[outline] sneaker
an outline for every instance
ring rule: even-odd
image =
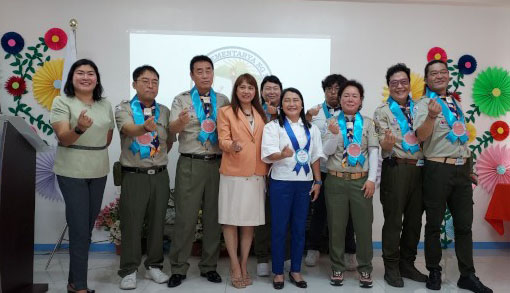
[[[372,277],[371,279],[371,274],[366,272],[362,272],[361,271],[359,280],[360,282],[360,287],[363,288],[372,288],[373,284]]]
[[[159,284],[165,283],[169,280],[169,276],[161,271],[159,268],[155,267],[150,267],[150,268],[146,270],[145,278],[150,279]]]
[[[343,276],[343,272],[333,270],[330,279],[330,284],[333,286],[341,286],[343,285],[343,281],[344,277]]]
[[[441,271],[437,270],[431,270],[429,274],[429,276],[426,282],[426,288],[430,289],[431,290],[440,290],[441,288]]]
[[[355,254],[351,254],[345,253],[344,256],[344,258],[346,270],[351,271],[356,271],[358,265]]]
[[[260,263],[258,264],[257,265],[257,276],[264,277],[266,277],[270,275],[269,268],[269,264],[267,263]]]
[[[317,250],[308,250],[305,260],[305,265],[311,267],[315,266],[320,256],[320,252]]]
[[[284,268],[285,272],[290,272],[291,266],[291,260],[286,260],[284,263]]]
[[[461,276],[458,281],[457,284],[458,287],[464,289],[469,290],[476,293],[491,293],[494,291],[493,290],[485,286],[474,274],[470,274],[469,276]]]
[[[136,271],[122,278],[121,282],[120,283],[120,289],[125,290],[137,289],[136,288]]]

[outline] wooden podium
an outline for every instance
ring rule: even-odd
[[[0,293],[16,292],[46,292],[49,284],[33,284],[34,238],[35,181],[36,152],[47,150],[47,146],[32,130],[22,117],[0,115]]]

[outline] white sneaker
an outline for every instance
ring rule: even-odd
[[[267,263],[258,263],[257,266],[257,275],[261,277],[266,277],[270,275],[269,270],[269,264]]]
[[[122,279],[120,283],[120,289],[126,290],[135,289],[136,289],[136,271],[122,278]]]
[[[286,272],[290,272],[291,266],[291,260],[286,260],[284,263],[284,271]]]
[[[159,268],[153,267],[146,270],[145,278],[150,279],[159,284],[161,284],[166,282],[169,280],[169,276],[162,272]]]
[[[346,267],[346,270],[351,271],[356,271],[358,265],[355,254],[351,254],[345,253],[344,255],[344,259]]]
[[[317,250],[308,250],[305,260],[305,265],[312,267],[316,265],[317,261],[320,257],[320,252]]]

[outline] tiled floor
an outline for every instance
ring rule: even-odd
[[[120,258],[112,253],[91,253],[89,260],[89,287],[99,293],[106,292],[164,292],[168,291],[179,292],[263,292],[274,291],[269,277],[256,277],[253,285],[241,290],[235,289],[228,282],[228,258],[221,258],[218,267],[218,271],[225,281],[219,284],[210,283],[200,276],[197,265],[198,258],[190,259],[191,266],[186,279],[181,286],[171,289],[166,287],[166,284],[156,284],[143,278],[145,270],[141,267],[138,273],[138,286],[136,290],[126,291],[120,290],[118,286],[120,279],[116,274]],[[373,277],[374,281],[374,289],[363,289],[358,286],[357,273],[351,272],[346,273],[343,287],[333,287],[328,283],[329,265],[329,256],[322,256],[317,267],[310,268],[303,265],[302,269],[304,277],[308,284],[308,289],[299,289],[294,286],[286,279],[285,288],[280,292],[428,292],[424,284],[404,279],[405,287],[401,289],[390,287],[383,280],[384,269],[380,250],[375,250],[373,263],[374,267]],[[508,270],[510,266],[510,250],[475,250],[475,263],[477,274],[484,283],[496,292],[509,292],[510,282],[510,274]],[[49,255],[36,255],[34,267],[34,282],[39,283],[44,282],[49,284],[49,292],[65,292],[69,260],[68,254],[64,251],[55,255],[48,269],[44,269]],[[456,283],[459,276],[454,250],[450,249],[444,251],[442,263],[443,268],[443,277],[442,292],[468,292],[457,288]],[[423,251],[420,249],[417,261],[417,268],[425,273]],[[255,259],[250,258],[249,270],[255,275],[256,267]],[[169,272],[168,260],[165,256],[165,272]]]

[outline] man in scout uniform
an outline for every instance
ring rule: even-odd
[[[308,110],[306,114],[306,119],[317,126],[321,132],[322,141],[324,141],[328,126],[327,124],[331,119],[335,119],[340,113],[339,95],[338,91],[340,86],[346,81],[346,78],[340,74],[330,74],[322,82],[322,86],[325,96],[324,102]],[[315,266],[320,254],[321,240],[327,216],[324,189],[324,185],[322,185],[319,197],[313,204],[313,212],[311,219],[309,237],[309,245],[305,263],[308,266]],[[356,246],[352,218],[349,211],[349,218],[346,231],[345,244],[345,262],[348,270],[352,271],[356,270],[357,264],[355,255],[356,251]],[[326,167],[327,160],[321,159],[320,164],[322,182],[324,182],[328,171]]]
[[[169,277],[161,271],[163,263],[163,234],[164,222],[169,195],[169,177],[167,169],[168,158],[167,154],[171,147],[174,139],[169,130],[170,110],[166,107],[154,101],[158,93],[159,75],[153,67],[145,65],[134,70],[132,87],[138,92],[130,101],[123,101],[116,107],[115,116],[121,139],[121,149],[120,162],[122,166],[122,176],[120,204],[120,217],[122,240],[122,245],[119,274],[122,278],[120,285],[120,289],[136,289],[136,273],[141,261],[141,239],[143,230],[148,230],[147,257],[144,263],[146,270],[146,278],[152,279],[157,283],[165,283]]]
[[[472,249],[473,193],[471,180],[472,172],[469,162],[470,152],[468,148],[464,114],[459,104],[448,94],[449,72],[446,63],[440,60],[432,60],[425,67],[426,96],[417,104],[417,113],[413,125],[419,141],[423,142],[423,153],[425,157],[425,164],[423,168],[423,197],[426,214],[425,237],[425,253],[426,267],[430,272],[426,287],[432,290],[441,290],[441,266],[439,265],[442,255],[440,240],[440,228],[447,205],[452,214],[455,234],[455,248],[459,269],[461,275],[457,283],[458,287],[476,292],[492,292],[475,275]]]
[[[385,270],[384,278],[388,284],[394,287],[404,287],[403,277],[420,282],[427,281],[427,276],[419,272],[414,265],[420,235],[423,210],[422,197],[422,182],[421,167],[424,163],[423,156],[412,126],[414,116],[416,112],[415,101],[409,96],[410,90],[410,70],[405,64],[399,63],[387,69],[386,79],[390,94],[387,101],[380,105],[375,111],[374,120],[382,151],[383,162],[382,167],[380,195],[385,220],[382,231],[382,248]]]
[[[178,134],[180,156],[177,164],[175,188],[175,202],[176,214],[174,235],[172,239],[169,257],[172,269],[172,274],[168,282],[168,287],[176,287],[185,279],[189,266],[188,259],[191,252],[199,210],[202,209],[203,236],[202,241],[202,256],[199,266],[201,275],[211,282],[220,283],[222,279],[216,270],[220,244],[221,227],[218,221],[218,206],[219,168],[221,160],[221,152],[219,148],[216,127],[217,110],[221,107],[229,104],[228,98],[222,94],[216,92],[211,88],[214,76],[214,67],[212,61],[209,57],[201,55],[193,58],[190,63],[190,75],[195,84],[193,88],[176,96],[172,104],[170,119],[170,131]]]

